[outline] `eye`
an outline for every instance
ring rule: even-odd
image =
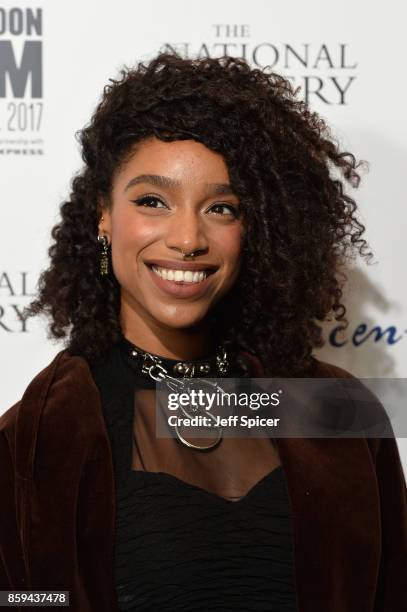
[[[155,196],[150,195],[152,196],[147,195],[132,201],[133,202],[137,205],[142,207],[153,208],[157,209],[158,208],[167,208],[159,198]],[[162,205],[163,206],[157,206],[156,204],[158,203]]]
[[[219,204],[215,204],[208,210],[216,212],[214,213],[223,216],[233,216],[234,218],[238,218],[240,213],[238,208],[232,205],[223,203],[217,203]]]

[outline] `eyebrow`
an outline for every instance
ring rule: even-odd
[[[178,187],[182,185],[181,181],[160,175],[150,174],[144,174],[132,178],[127,184],[124,191],[126,191],[133,186],[142,183],[147,183],[157,187],[166,188]],[[208,183],[207,185],[208,191],[214,195],[235,195],[230,184],[220,183]]]

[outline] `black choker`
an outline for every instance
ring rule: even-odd
[[[170,391],[187,392],[196,384],[192,379],[206,377],[212,378],[225,376],[229,370],[230,366],[225,345],[220,345],[214,356],[204,360],[186,361],[181,361],[164,358],[150,353],[133,344],[122,336],[121,345],[139,372],[158,382],[163,382]],[[178,440],[184,445],[190,448],[202,451],[208,450],[218,445],[222,439],[222,428],[217,424],[214,416],[204,411],[207,418],[214,421],[208,427],[216,432],[214,440],[205,445],[197,445],[185,439],[176,424],[174,428]],[[225,393],[216,381],[207,380],[199,383],[207,386],[212,393],[217,392]],[[188,412],[187,407],[182,407],[183,414],[189,418],[197,415],[195,404]]]
[[[140,372],[156,380],[164,378],[160,373],[171,377],[181,378],[218,377],[226,376],[230,368],[228,354],[225,345],[221,344],[214,355],[206,359],[189,361],[183,361],[166,358],[147,352],[123,337],[121,340],[122,347],[129,356]]]

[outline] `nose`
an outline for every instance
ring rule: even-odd
[[[194,252],[195,254],[200,253],[207,253],[209,246],[208,238],[207,238],[203,221],[200,218],[198,213],[192,210],[184,210],[178,214],[174,215],[169,224],[165,241],[168,248],[186,253]]]

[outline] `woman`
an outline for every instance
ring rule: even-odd
[[[402,610],[406,568],[407,534],[405,483],[395,439],[232,438],[215,428],[214,438],[190,439],[178,429],[172,437],[156,437],[155,386],[157,379],[178,389],[195,378],[300,377],[350,377],[349,373],[313,358],[313,348],[322,345],[321,322],[333,314],[338,321],[344,320],[340,271],[353,254],[369,255],[354,201],[344,191],[345,182],[358,185],[357,160],[334,144],[322,120],[297,99],[288,80],[250,68],[243,60],[230,58],[190,60],[164,53],[152,61],[125,71],[108,85],[89,125],[80,133],[85,168],[73,179],[71,198],[61,206],[61,222],[54,228],[49,267],[41,276],[38,297],[29,312],[50,314],[52,337],[68,339],[67,346],[30,384],[21,400],[1,417],[2,553],[2,589],[69,591],[72,610],[271,610],[387,612]]]

